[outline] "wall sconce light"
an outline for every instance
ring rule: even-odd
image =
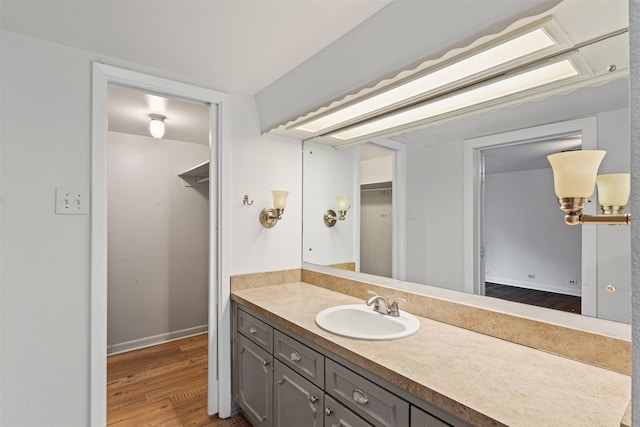
[[[624,224],[629,225],[631,220],[630,215],[620,213],[628,201],[630,188],[630,179],[629,174],[613,174],[597,176],[597,171],[606,151],[600,150],[578,150],[558,153],[547,156],[553,170],[555,191],[560,203],[560,209],[566,213],[564,221],[567,225],[590,224]],[[597,180],[598,182],[599,198],[603,214],[582,214],[585,204],[593,192]]]
[[[323,217],[324,223],[327,227],[332,227],[336,224],[337,220],[345,221],[346,214],[349,208],[350,208],[348,196],[337,196],[336,198],[338,214],[337,215],[335,211],[331,210],[326,210]]]
[[[282,219],[282,215],[286,206],[286,204],[288,193],[287,191],[272,190],[273,204],[274,208],[263,208],[259,215],[259,220],[262,226],[266,228],[273,228],[278,221]]]
[[[158,139],[163,137],[165,132],[165,126],[164,121],[166,118],[165,116],[158,114],[150,114],[149,132],[153,137]]]

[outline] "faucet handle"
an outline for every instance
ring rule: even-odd
[[[367,290],[368,293],[374,296],[378,296],[379,295],[375,292],[371,290]]]
[[[394,317],[399,317],[399,311],[398,302],[406,302],[407,300],[403,298],[395,298],[391,303],[388,310],[390,315]]]

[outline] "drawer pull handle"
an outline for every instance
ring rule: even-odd
[[[257,331],[255,327],[251,326],[248,330],[250,334],[254,334],[253,335],[257,333]]]
[[[352,395],[353,400],[357,403],[360,404],[365,404],[368,402],[368,398],[366,394],[360,390],[358,389],[354,389]]]
[[[263,366],[269,366],[270,362],[267,360],[263,360]]]
[[[326,407],[325,409],[325,413],[327,417],[328,416],[332,415],[333,411],[330,407]]]
[[[312,403],[316,403],[318,400],[319,399],[315,396],[311,395],[310,398],[310,402]]]
[[[301,360],[301,356],[296,352],[292,352],[290,355],[290,357],[291,361],[296,362]]]

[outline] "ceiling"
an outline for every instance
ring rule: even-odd
[[[335,0],[254,0],[149,1],[97,0],[78,1],[56,0],[1,0],[0,5],[0,24],[3,29],[83,50],[153,68],[203,82],[216,90],[254,94],[318,52],[369,17],[391,0],[347,1]]]
[[[390,0],[343,1],[321,0],[249,0],[167,1],[157,2],[108,0],[62,1],[1,0],[0,5],[0,22],[3,29],[115,58],[123,59],[139,65],[158,69],[204,83],[214,89],[254,94],[307,61],[323,49],[333,47],[335,41],[383,8]],[[628,82],[623,78],[601,86],[581,89],[570,94],[508,108],[395,136],[394,140],[410,144],[430,145],[502,132],[628,106]],[[203,143],[208,141],[208,107],[176,99],[160,99],[134,90],[112,87],[109,94],[109,130],[148,136],[148,113],[158,113],[166,116],[166,139]],[[462,39],[472,36],[466,27],[459,25],[455,30]],[[447,27],[456,27],[457,20],[448,20]]]
[[[210,109],[208,104],[181,99],[166,97],[112,84],[108,90],[108,127],[109,131],[145,136],[150,136],[149,130],[150,114],[159,114],[165,116],[165,139],[208,145],[209,141]]]
[[[342,1],[324,0],[279,0],[135,1],[110,0],[62,1],[1,0],[0,19],[2,29],[153,68],[182,76],[221,91],[254,94],[306,60],[372,15],[391,0]],[[149,113],[167,116],[165,139],[208,144],[209,122],[208,106],[177,99],[163,98],[128,88],[111,86],[109,92],[109,130],[119,132],[148,136]]]

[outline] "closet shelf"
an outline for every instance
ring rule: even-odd
[[[187,185],[185,186],[193,186],[199,184],[204,184],[208,182],[210,178],[209,173],[209,161],[206,161],[193,167],[186,171],[179,174],[178,176],[184,180]]]

